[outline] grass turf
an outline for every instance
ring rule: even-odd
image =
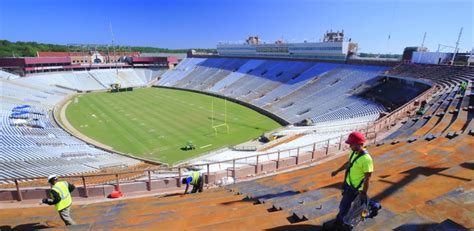
[[[227,101],[227,123],[229,127],[229,135],[224,127],[220,127],[216,136],[211,126],[211,105],[214,101],[214,112],[215,124],[221,124],[224,120],[224,100],[207,95],[177,90],[157,88],[147,88],[145,89],[137,89],[131,92],[112,93],[100,92],[82,95],[75,97],[66,109],[66,115],[69,122],[83,134],[102,143],[110,146],[119,151],[141,157],[152,159],[171,164],[213,150],[247,141],[257,137],[266,131],[272,130],[280,126],[277,122],[259,113],[241,105]],[[180,150],[188,141],[192,141],[197,149],[190,151]]]

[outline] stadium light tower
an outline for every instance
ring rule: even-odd
[[[425,41],[427,33],[425,32],[424,33],[423,40],[422,41],[421,46],[423,49]]]
[[[453,66],[454,64],[454,62],[456,54],[458,51],[459,43],[462,35],[463,27],[461,27],[458,37],[456,44],[456,45],[453,55],[452,60],[451,62]]]
[[[112,27],[112,23],[110,21],[110,25],[111,37],[112,41],[113,53],[115,58],[117,57],[116,54],[116,52],[114,44],[114,35]],[[117,62],[118,60],[115,61],[116,77],[116,84],[119,84],[119,79],[117,66]]]

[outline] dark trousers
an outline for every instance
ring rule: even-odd
[[[343,191],[343,196],[340,203],[339,208],[339,212],[336,217],[336,221],[334,221],[338,224],[342,224],[344,216],[348,213],[351,206],[351,204],[357,196],[358,195],[358,191],[344,182]]]
[[[204,177],[200,176],[196,185],[193,185],[193,189],[192,189],[191,193],[195,193],[199,191],[199,192],[203,192],[203,178]]]

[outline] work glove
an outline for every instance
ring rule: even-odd
[[[49,203],[48,202],[48,200],[49,199],[46,198],[42,199],[42,203],[45,204]]]
[[[333,177],[337,175],[337,171],[333,171],[332,173],[331,171],[331,177]]]

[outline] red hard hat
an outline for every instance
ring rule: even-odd
[[[366,142],[366,140],[363,134],[359,132],[352,132],[348,137],[345,143],[350,145],[357,144],[362,144]]]

